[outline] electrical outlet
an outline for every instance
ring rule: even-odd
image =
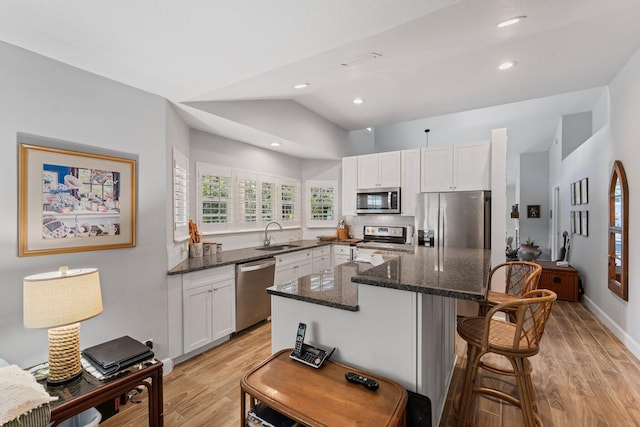
[[[153,340],[151,339],[147,339],[149,340],[145,340],[144,344],[151,349],[153,349]]]

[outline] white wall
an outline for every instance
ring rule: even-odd
[[[562,158],[565,158],[592,135],[592,111],[577,113],[562,116],[562,137],[563,141],[562,150]]]
[[[47,332],[43,329],[25,329],[22,325],[22,280],[24,276],[54,270],[64,264],[72,267],[97,267],[100,272],[104,309],[102,314],[81,324],[81,346],[85,347],[127,334],[141,340],[153,338],[156,354],[162,358],[167,354],[167,313],[157,307],[167,307],[166,278],[167,257],[165,249],[167,240],[166,197],[167,193],[165,135],[166,101],[161,98],[43,57],[0,41],[0,139],[3,149],[0,166],[4,178],[2,188],[3,208],[0,212],[0,268],[0,357],[25,367],[44,361],[47,357]],[[107,150],[129,154],[138,159],[137,202],[137,247],[131,248],[18,258],[17,157],[18,133],[22,133],[81,144],[88,150],[100,152]]]
[[[584,281],[585,301],[638,358],[640,355],[640,331],[637,327],[640,322],[640,265],[634,261],[634,254],[640,253],[640,226],[637,220],[640,216],[640,201],[637,196],[640,183],[640,170],[635,166],[640,155],[638,140],[640,133],[640,78],[640,52],[637,52],[610,83],[609,90],[602,93],[594,111],[594,135],[562,161],[552,161],[552,176],[556,177],[550,185],[560,185],[562,204],[562,229],[569,229],[569,210],[589,210],[589,237],[571,235],[570,261],[579,271]],[[630,264],[629,269],[629,302],[623,301],[607,289],[607,236],[608,214],[608,188],[613,160],[621,160],[626,170],[630,192],[629,214],[630,218],[629,241]],[[589,177],[589,204],[570,207],[569,188],[570,183],[585,177]]]
[[[520,226],[520,242],[522,243],[529,238],[535,241],[543,252],[542,259],[549,259],[549,212],[550,208],[549,201],[549,195],[550,191],[549,182],[549,163],[548,152],[540,152],[538,153],[525,153],[520,156],[520,204],[519,208],[520,214],[519,222]],[[540,205],[540,218],[528,218],[527,209],[529,205]]]

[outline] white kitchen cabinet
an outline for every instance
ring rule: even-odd
[[[331,246],[329,245],[318,247],[313,249],[312,254],[312,273],[319,273],[323,271],[332,267]]]
[[[333,265],[334,267],[341,264],[351,261],[352,257],[351,253],[352,249],[351,246],[346,245],[332,244],[333,258]]]
[[[421,192],[459,191],[490,190],[490,141],[470,144],[460,144],[444,147],[425,148],[421,150]]]
[[[490,142],[484,142],[472,144],[461,144],[453,146],[453,175],[454,179],[453,183],[455,191],[490,190],[491,153]]]
[[[342,216],[350,215],[351,216],[356,215],[356,192],[358,181],[357,169],[358,165],[357,156],[350,157],[346,157],[342,159]]]
[[[358,177],[357,184],[358,188],[396,187],[401,185],[401,151],[394,151],[388,152],[358,156],[357,177]]]
[[[184,353],[190,352],[235,332],[235,266],[231,265],[222,267],[204,270],[183,275],[183,347]]]
[[[417,195],[420,191],[421,182],[420,179],[420,165],[421,159],[420,154],[420,149],[414,149],[401,151],[401,215],[406,216],[415,216],[415,207]]]
[[[276,264],[274,282],[276,284],[285,283],[306,275],[312,274],[312,249],[307,249],[284,254],[276,256]]]

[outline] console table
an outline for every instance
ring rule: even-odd
[[[331,361],[326,361],[321,368],[316,369],[290,359],[291,349],[285,349],[275,354],[244,375],[241,380],[241,425],[244,426],[246,421],[246,395],[250,396],[250,407],[254,406],[257,400],[295,421],[307,425],[351,425],[404,426],[406,406],[408,397],[407,391],[400,385],[388,379],[368,374],[356,369]],[[354,372],[374,379],[380,384],[377,391],[368,390],[361,385],[347,382],[345,378],[345,372]]]
[[[80,377],[64,385],[58,386],[51,386],[46,384],[46,380],[39,381],[51,396],[57,396],[58,400],[51,402],[51,422],[55,425],[88,409],[109,400],[118,398],[138,386],[145,386],[148,392],[148,414],[150,427],[163,427],[163,377],[162,362],[155,360],[128,369],[128,371],[117,377],[105,380],[99,380],[84,370]]]
[[[576,302],[579,300],[579,273],[573,266],[563,267],[558,267],[555,262],[551,261],[535,261],[542,266],[542,272],[538,288],[548,289],[554,291],[557,295],[557,299],[565,301]]]

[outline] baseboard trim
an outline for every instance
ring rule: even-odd
[[[583,295],[583,302],[613,333],[634,355],[636,358],[640,360],[640,344],[623,329],[605,312],[592,300],[585,295]]]

